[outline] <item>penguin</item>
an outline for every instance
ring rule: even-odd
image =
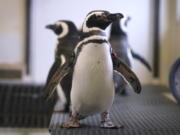
[[[122,128],[122,125],[115,125],[111,120],[109,114],[109,110],[113,102],[115,93],[114,86],[113,74],[114,68],[118,72],[120,72],[133,88],[137,94],[141,92],[141,85],[137,77],[134,72],[115,55],[112,50],[110,43],[109,43],[106,35],[105,30],[112,22],[123,17],[122,13],[115,13],[113,14],[107,11],[103,10],[94,10],[87,14],[83,23],[81,36],[79,41],[74,50],[74,57],[67,63],[58,68],[46,86],[46,89],[49,93],[49,98],[55,90],[57,85],[63,78],[66,75],[70,72],[73,71],[71,92],[70,96],[71,100],[71,117],[69,121],[62,124],[61,127],[64,128],[76,128],[80,127],[80,120],[92,115],[99,113],[101,114],[101,122],[100,126],[103,128]]]
[[[50,69],[47,79],[46,83],[50,80],[52,76],[57,69],[58,68],[70,60],[72,56],[73,51],[76,45],[79,40],[79,33],[75,25],[72,21],[66,20],[60,20],[52,24],[50,24],[46,26],[46,28],[52,30],[57,36],[57,45],[55,51],[55,59],[53,64]],[[54,108],[54,112],[67,112],[69,111],[70,101],[70,94],[72,79],[72,72],[66,75],[57,86],[56,96],[58,95],[57,101]],[[45,91],[45,98],[47,95],[47,91]]]
[[[152,70],[151,67],[147,61],[140,55],[133,50],[130,46],[128,42],[128,38],[127,33],[123,30],[122,25],[122,19],[120,19],[118,20],[113,22],[111,26],[110,36],[109,41],[111,44],[113,49],[118,57],[131,68],[132,68],[132,58],[134,58],[138,60],[143,63],[150,72]],[[122,95],[126,94],[126,90],[128,87],[127,83],[126,83],[122,77],[115,72],[114,71],[114,75],[115,83],[116,93],[118,93]],[[124,26],[128,27],[127,26],[128,23],[131,18],[130,17],[126,17],[128,18],[124,21]]]

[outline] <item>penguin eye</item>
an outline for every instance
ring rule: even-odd
[[[99,15],[97,15],[96,18],[101,18],[101,16]]]

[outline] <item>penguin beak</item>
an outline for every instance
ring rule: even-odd
[[[115,13],[113,14],[109,14],[108,16],[108,20],[113,22],[114,21],[115,21],[124,17],[123,14],[119,13]]]
[[[48,29],[55,30],[56,26],[55,28],[55,25],[50,24],[45,27]]]

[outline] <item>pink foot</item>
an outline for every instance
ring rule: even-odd
[[[79,119],[78,121],[77,113],[73,112],[75,113],[72,113],[70,121],[62,124],[61,127],[64,128],[79,128],[80,126]]]
[[[109,114],[106,110],[106,112],[103,112],[101,115],[101,125],[99,125],[103,128],[123,128],[123,125],[115,125],[111,120],[109,116]]]
[[[79,128],[80,126],[81,125],[77,122],[70,121],[65,123],[64,123],[60,126],[63,128]]]
[[[123,128],[123,125],[116,125],[111,121],[104,121],[106,122],[101,122],[101,128],[115,128],[113,129]]]

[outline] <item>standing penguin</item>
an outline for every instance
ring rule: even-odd
[[[135,91],[135,92],[140,93],[141,89],[141,86],[139,81],[135,74],[122,62],[114,55],[112,53],[111,47],[108,41],[105,33],[105,29],[114,21],[124,16],[120,13],[112,14],[107,11],[101,10],[97,10],[91,12],[87,15],[83,24],[81,39],[77,45],[74,52],[74,58],[72,58],[70,62],[65,64],[58,69],[54,74],[52,78],[46,86],[46,89],[51,96],[60,80],[67,74],[73,70],[72,84],[71,93],[71,118],[69,122],[62,124],[62,127],[67,128],[76,127],[80,127],[79,120],[88,116],[93,115],[97,113],[101,113],[101,127],[106,128],[112,128],[123,127],[121,126],[116,126],[110,119],[108,111],[111,106],[113,102],[115,92],[114,89],[113,72],[113,68],[121,73],[127,81],[131,84]]]
[[[151,71],[151,67],[145,59],[133,50],[130,46],[128,42],[128,38],[127,34],[122,28],[122,20],[120,19],[118,20],[113,22],[111,26],[110,36],[109,41],[110,42],[113,49],[118,57],[131,68],[132,66],[132,58],[134,58],[138,60],[144,64],[149,71]],[[115,85],[116,91],[117,93],[124,94],[126,93],[126,89],[128,88],[127,84],[122,77],[115,72],[114,73]],[[127,18],[124,25],[127,27],[127,24],[130,19],[130,17],[127,17]]]
[[[61,66],[66,63],[71,59],[73,52],[74,49],[76,45],[79,40],[79,33],[74,23],[70,21],[66,20],[59,20],[54,24],[50,24],[45,27],[49,29],[50,29],[58,36],[56,49],[55,52],[55,59],[53,64],[49,72],[46,83],[49,82],[49,81],[56,70]],[[70,93],[72,81],[72,72],[71,72],[67,74],[57,86],[56,89],[57,89],[58,101],[57,101],[55,106],[54,109],[55,112],[67,112],[69,111],[70,99]],[[45,91],[46,96],[48,95],[47,91]]]

